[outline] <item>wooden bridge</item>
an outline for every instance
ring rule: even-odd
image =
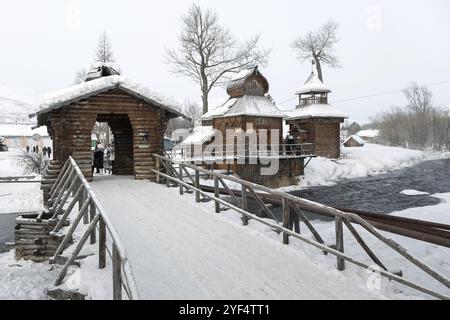
[[[450,280],[411,254],[403,247],[383,234],[371,223],[356,214],[332,208],[230,176],[212,172],[200,167],[154,154],[158,167],[152,171],[157,175],[157,184],[144,181],[133,181],[131,177],[100,179],[90,186],[72,157],[66,161],[50,191],[49,209],[36,219],[42,219],[50,213],[49,221],[57,221],[52,234],[65,234],[51,262],[64,261],[54,285],[58,286],[63,283],[69,268],[81,254],[83,247],[97,245],[98,269],[104,269],[108,260],[112,266],[113,299],[122,299],[124,292],[128,299],[150,298],[196,298],[200,299],[236,297],[244,299],[255,298],[313,299],[318,298],[380,298],[376,294],[337,277],[323,265],[316,263],[300,250],[289,250],[263,235],[256,235],[242,230],[250,220],[261,223],[282,234],[282,245],[288,245],[293,241],[300,241],[336,258],[336,269],[345,270],[346,262],[379,274],[388,279],[440,299],[449,299],[448,295],[435,291],[391,271],[367,243],[354,226],[358,225],[382,243],[436,281],[447,291],[450,287]],[[305,214],[308,210],[335,219],[335,244],[328,245]],[[345,226],[374,263],[370,265],[346,254],[344,248],[344,228]],[[220,216],[205,211],[204,198],[212,201],[211,211],[219,212],[224,207],[241,214],[242,227],[236,226]],[[282,219],[277,219],[265,201],[263,195],[270,195],[280,200],[282,208]],[[272,220],[262,218],[248,212],[248,201],[251,197]],[[199,175],[208,175],[214,180],[213,193],[202,190]],[[312,234],[313,239],[302,234],[295,226],[297,220],[303,221]],[[69,248],[73,234],[83,226],[82,236]],[[240,194],[228,187],[231,183],[240,186]],[[161,183],[173,188],[162,191],[165,187]],[[64,227],[70,217],[70,227]],[[222,191],[230,200],[221,197]]]

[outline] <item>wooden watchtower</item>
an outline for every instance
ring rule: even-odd
[[[287,112],[286,122],[289,126],[291,135],[296,139],[297,143],[311,143],[315,145],[315,151],[316,155],[330,158],[340,158],[340,126],[348,116],[330,105],[328,99],[329,95],[332,91],[318,78],[313,70],[304,84],[296,94],[299,98],[299,102],[294,111]]]

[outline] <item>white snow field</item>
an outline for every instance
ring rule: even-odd
[[[43,204],[42,193],[40,190],[40,183],[13,184],[9,183],[7,184],[0,184],[0,214],[8,214],[17,212],[34,211],[38,211],[43,209]],[[18,165],[16,157],[19,150],[11,149],[7,152],[0,152],[0,177],[9,176],[17,176],[28,175],[31,174],[22,167]]]
[[[134,181],[128,177],[104,177],[92,183],[92,188],[112,219],[127,250],[141,296],[146,299],[384,299],[392,297],[402,298],[391,293],[389,297],[380,291],[372,291],[367,288],[367,275],[363,269],[357,277],[353,273],[356,269],[351,266],[342,274],[335,269],[336,258],[329,257],[328,263],[318,262],[300,250],[281,244],[276,234],[272,232],[272,237],[266,236],[266,227],[259,223],[256,228],[239,225],[239,219],[225,218],[231,213],[214,214],[212,203],[195,204],[193,195],[187,194],[180,196],[177,189],[143,181]],[[258,223],[250,220],[250,225]]]

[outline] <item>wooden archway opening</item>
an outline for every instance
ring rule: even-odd
[[[134,153],[133,142],[133,127],[127,114],[98,114],[96,121],[99,122],[104,122],[108,124],[111,129],[114,139],[113,143],[114,149],[114,158],[112,175],[134,175],[135,173]]]

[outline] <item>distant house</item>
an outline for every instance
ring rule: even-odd
[[[365,143],[364,139],[363,139],[357,135],[353,135],[349,137],[343,143],[345,147],[361,147],[365,145]]]
[[[358,132],[357,135],[363,139],[368,143],[377,143],[379,135],[379,130],[373,129],[369,129],[367,130],[363,130]]]
[[[47,131],[47,127],[43,127],[35,129],[32,128],[32,125],[22,124],[0,124],[0,136],[4,138],[4,144],[9,148],[15,148],[25,150],[27,146],[31,149],[35,146],[39,147],[39,150],[43,150],[44,147],[52,147],[52,142]]]

